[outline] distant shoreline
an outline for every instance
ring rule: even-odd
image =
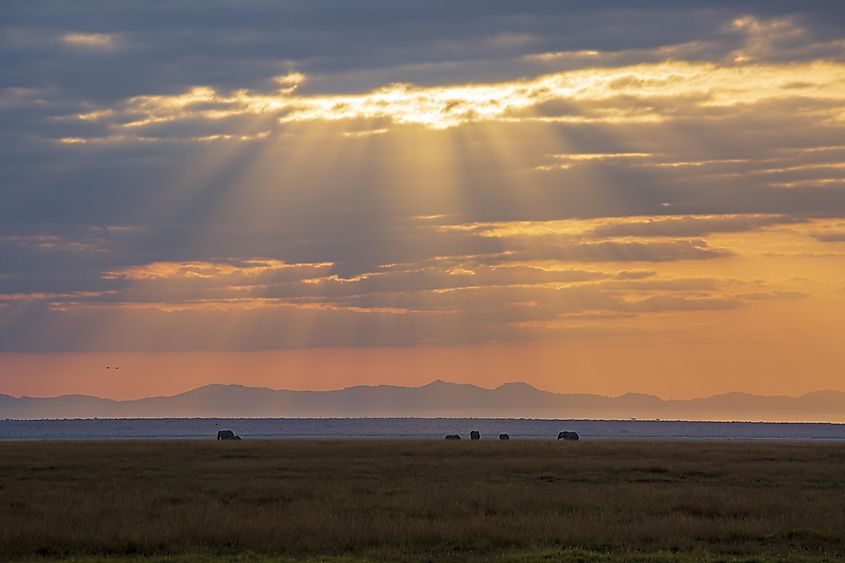
[[[439,440],[452,433],[468,439],[470,430],[480,430],[482,440],[497,439],[500,433],[507,433],[512,440],[553,440],[563,430],[577,431],[583,440],[602,441],[628,441],[643,440],[666,441],[785,441],[816,442],[845,441],[845,424],[821,422],[771,422],[568,419],[492,418],[467,417],[455,418],[390,417],[300,418],[131,418],[0,420],[0,440],[109,440],[130,439],[201,440],[214,438],[219,430],[230,429],[247,440],[368,440]]]
[[[394,416],[238,416],[234,417],[196,416],[170,416],[166,417],[75,417],[53,418],[0,418],[0,422],[27,422],[92,421],[171,421],[194,420],[261,420],[332,421],[355,420],[522,420],[531,421],[616,422],[666,423],[725,424],[806,425],[824,425],[845,426],[845,422],[815,421],[783,420],[770,421],[764,420],[729,420],[634,418],[560,418],[538,417],[441,416],[410,416],[406,417]]]

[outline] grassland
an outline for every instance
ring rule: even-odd
[[[728,561],[835,560],[845,557],[845,444],[788,444],[631,442],[479,441],[453,442],[201,441],[37,442],[0,443],[0,560],[73,558],[77,560],[210,561],[225,558],[240,561],[476,560],[527,561]]]

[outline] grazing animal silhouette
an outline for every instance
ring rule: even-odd
[[[561,440],[572,441],[577,441],[580,439],[578,434],[575,432],[567,431],[563,431],[558,434],[557,440]]]
[[[471,440],[479,440],[480,438],[480,432],[476,430],[474,430],[470,432],[470,436]]]
[[[502,440],[509,440],[510,438],[508,434],[507,433],[503,433],[499,435],[499,439]]]
[[[217,434],[217,440],[222,440],[241,439],[237,436],[236,436],[232,430],[220,430]]]
[[[447,440],[459,440],[462,438],[458,435],[452,434],[454,435],[446,435],[445,438]]]

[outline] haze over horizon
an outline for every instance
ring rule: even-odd
[[[19,395],[15,396],[4,393],[0,394],[18,398],[59,398],[65,396],[84,396],[119,401],[128,401],[160,397],[172,397],[207,388],[237,388],[314,393],[332,392],[363,388],[377,389],[381,388],[420,389],[436,385],[460,386],[470,388],[476,388],[486,391],[493,391],[516,387],[522,387],[547,393],[564,394],[558,392],[541,389],[524,381],[509,381],[493,386],[485,386],[453,380],[435,379],[418,385],[377,384],[359,384],[343,387],[322,389],[318,388],[307,388],[295,389],[280,387],[275,387],[247,385],[240,383],[223,383],[212,381],[196,387],[192,387],[172,394],[163,394],[149,395],[127,398],[113,397],[102,395],[93,395],[82,393],[74,393],[55,395]],[[633,395],[658,398],[662,400],[691,400],[662,397],[656,395],[629,391],[624,393],[616,395],[589,393],[572,393],[577,394],[600,396],[610,398],[617,398],[629,395]],[[709,398],[728,395],[766,396],[740,391],[729,391],[707,397],[693,397],[692,400]],[[836,393],[845,392],[831,389],[817,389],[801,395],[831,392]],[[799,396],[781,395],[767,395],[771,397],[797,398]]]
[[[419,386],[438,378],[492,388],[519,380],[555,393],[618,396],[632,391],[677,400],[735,392],[796,397],[817,390],[845,391],[845,61],[845,10],[826,1],[604,2],[239,2],[121,3],[92,1],[3,2],[0,29],[0,282],[0,394],[42,396],[84,394],[121,400],[179,393],[214,382],[297,390],[327,390],[359,385]]]
[[[389,385],[360,385],[329,391],[296,391],[244,386],[239,384],[209,384],[177,395],[148,397],[125,401],[119,401],[76,394],[50,398],[12,397],[0,394],[0,419],[14,424],[17,420],[179,418],[225,419],[232,418],[450,418],[485,418],[546,419],[686,421],[805,422],[845,424],[845,392],[817,391],[797,397],[767,396],[733,393],[689,400],[664,400],[651,395],[629,393],[615,397],[589,394],[560,394],[538,389],[524,382],[511,382],[492,388],[435,380],[425,385],[413,387]]]

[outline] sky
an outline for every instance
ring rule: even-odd
[[[557,392],[648,393],[667,398],[693,398],[732,391],[794,395],[820,389],[845,390],[845,13],[840,2],[805,1],[480,2],[344,1],[2,2],[0,11],[0,394],[41,396],[81,393],[121,399],[180,392],[211,382],[295,389],[329,389],[362,384],[422,385],[436,378],[491,387],[517,380]]]

